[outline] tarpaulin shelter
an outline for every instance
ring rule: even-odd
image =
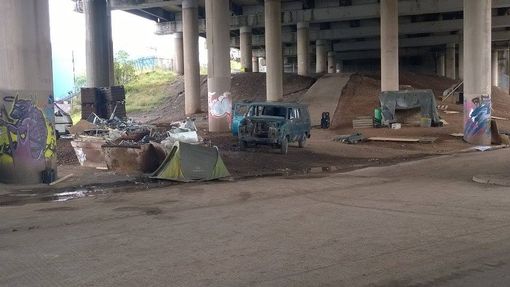
[[[395,110],[402,110],[407,109],[420,108],[420,114],[424,117],[430,118],[433,126],[440,125],[441,120],[438,113],[434,94],[432,90],[427,89],[425,90],[415,90],[389,91],[381,92],[379,97],[383,116],[383,122],[387,121],[390,123],[396,122]]]
[[[153,173],[152,178],[185,182],[200,181],[205,181],[228,177],[230,176],[230,174],[221,158],[217,147],[207,147],[198,145],[194,145],[181,142],[176,142],[173,146],[169,154],[157,170]]]

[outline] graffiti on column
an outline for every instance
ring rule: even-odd
[[[490,134],[491,105],[490,95],[481,95],[481,96],[472,98],[470,102],[468,98],[465,101],[465,110],[470,111],[466,115],[464,133],[466,138],[475,138],[488,135]]]
[[[230,92],[226,92],[218,97],[216,96],[216,92],[211,92],[213,93],[209,93],[209,116],[213,118],[226,118],[230,125],[231,116],[232,104],[230,97]]]
[[[54,156],[56,149],[56,141],[54,135],[54,128],[51,122],[53,109],[44,109],[50,112],[44,113],[35,105],[31,99],[21,99],[17,96],[5,96],[3,99],[3,105],[0,109],[0,164],[4,165],[9,164],[15,165],[20,162],[27,163],[44,162],[46,159]],[[52,106],[52,97],[49,97],[48,106]]]

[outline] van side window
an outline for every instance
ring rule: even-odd
[[[299,111],[300,110],[296,109],[289,108],[289,119],[299,119],[300,115]]]

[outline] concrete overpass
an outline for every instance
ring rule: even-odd
[[[209,129],[213,132],[229,130],[230,94],[230,76],[229,47],[240,47],[242,66],[246,72],[258,71],[258,57],[265,57],[267,65],[267,101],[279,101],[283,98],[282,62],[296,62],[299,75],[335,73],[339,61],[376,58],[381,71],[381,91],[399,91],[399,59],[406,56],[434,58],[434,71],[452,78],[464,78],[465,106],[466,120],[473,110],[481,106],[490,109],[491,80],[496,78],[498,55],[497,48],[506,45],[510,37],[509,0],[329,0],[79,0],[75,0],[78,10],[84,11],[87,28],[87,85],[95,88],[113,85],[113,61],[110,10],[123,10],[155,21],[158,34],[175,34],[178,72],[185,75],[185,112],[190,115],[200,112],[200,86],[198,56],[198,35],[206,36],[208,48]],[[0,43],[0,91],[3,95],[3,105],[15,109],[13,102],[25,99],[44,115],[49,109],[47,103],[51,101],[51,63],[51,56],[47,0],[5,0],[0,2],[0,38],[7,40]],[[36,141],[42,149],[35,159],[27,159],[4,148],[0,150],[0,173],[8,174],[6,178],[18,180],[27,174],[36,180],[42,171],[53,165],[55,157],[51,149],[52,117],[46,117],[47,126]],[[467,141],[474,144],[490,144],[490,124],[477,135],[464,135]],[[13,130],[20,129],[1,121],[0,128]],[[20,170],[11,167],[13,161],[24,168]],[[5,132],[0,135],[4,143],[9,143]],[[45,146],[41,138],[48,134]]]

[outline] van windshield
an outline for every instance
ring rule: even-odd
[[[249,112],[249,116],[270,116],[281,117],[285,118],[287,109],[285,107],[275,106],[269,106],[262,105],[258,106],[253,106],[251,107]]]

